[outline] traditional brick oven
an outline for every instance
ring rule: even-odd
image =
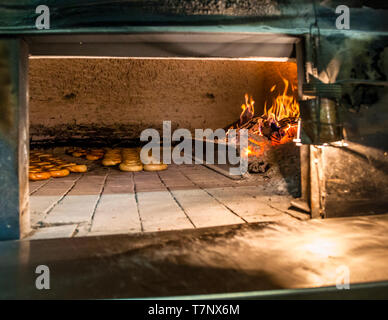
[[[386,20],[380,11],[370,8],[370,20],[367,25],[361,17],[365,8],[353,6],[351,30],[336,30],[335,4],[322,3],[315,12],[309,3],[287,4],[281,1],[204,4],[191,1],[135,3],[136,10],[125,1],[117,5],[102,2],[91,10],[80,5],[76,15],[63,21],[62,16],[72,16],[73,7],[61,2],[51,5],[50,30],[36,30],[34,24],[25,22],[36,17],[33,0],[28,8],[15,5],[0,6],[0,11],[11,12],[0,26],[1,37],[0,46],[2,83],[1,88],[1,129],[0,239],[15,239],[30,233],[30,223],[27,172],[29,143],[38,147],[95,138],[115,143],[138,136],[141,130],[148,127],[160,128],[160,121],[168,117],[176,128],[214,128],[226,126],[238,118],[244,93],[248,92],[255,97],[257,115],[262,113],[267,91],[282,81],[274,75],[279,73],[296,83],[299,101],[313,100],[318,101],[318,114],[313,118],[302,112],[299,134],[300,154],[296,171],[302,182],[295,192],[287,193],[295,198],[292,205],[300,210],[295,216],[328,217],[381,213],[387,210],[387,146],[386,142],[387,56]],[[36,185],[31,192],[56,198],[52,204],[44,205],[43,216],[54,208],[60,218],[44,220],[43,225],[65,227],[70,236],[93,230],[93,225],[66,218],[70,215],[62,206],[67,201],[65,195],[75,196],[88,195],[91,217],[99,218],[96,204],[103,198],[102,190],[113,191],[121,178],[114,175],[111,182],[105,174],[85,179],[79,186],[71,179],[59,186],[60,193],[43,193],[45,185]],[[160,174],[157,182],[137,177],[132,184],[126,181],[127,190],[118,192],[166,191],[186,215],[182,228],[188,225],[201,226],[202,220],[197,221],[190,215],[191,204],[183,204],[188,195],[174,194],[174,175]],[[180,172],[182,188],[190,188],[194,182],[202,197],[193,196],[190,201],[201,201],[206,197],[223,208],[227,207],[232,217],[228,223],[250,222],[239,212],[241,205],[228,204],[234,193],[208,192],[209,186],[195,180],[196,171]],[[132,202],[122,206],[139,206],[144,213],[143,222],[153,215],[152,202],[156,197],[145,200],[143,209],[140,195]],[[339,132],[336,137],[344,138],[342,143],[321,136],[322,130],[313,130],[329,124]],[[121,17],[100,27],[97,22],[106,21],[99,13],[109,9],[110,14]],[[279,210],[272,198],[271,203],[255,201],[257,207],[265,203],[265,211]],[[250,181],[245,186],[249,191],[261,184]],[[325,99],[332,101],[327,112],[322,112]],[[149,230],[157,230],[160,225],[152,220]],[[113,207],[109,198],[104,204],[107,212]],[[225,180],[228,187],[236,188],[236,181]],[[336,116],[332,123],[326,121],[332,111]],[[287,206],[279,209],[291,214]],[[108,223],[101,217],[100,225]],[[42,222],[39,215],[34,222]],[[212,180],[226,179],[215,176]],[[253,193],[250,198],[261,196]]]
[[[32,54],[29,60],[29,133],[31,150],[41,149],[62,156],[64,147],[75,146],[106,148],[114,146],[127,147],[140,145],[139,138],[143,130],[151,128],[163,133],[163,121],[171,121],[171,130],[184,129],[194,135],[196,130],[227,128],[242,117],[241,105],[245,103],[245,94],[255,99],[255,117],[264,114],[266,102],[271,105],[273,97],[281,97],[284,92],[296,103],[298,92],[298,74],[295,47],[300,40],[294,37],[267,37],[241,34],[231,37],[197,34],[148,34],[149,40],[133,35],[116,39],[93,36],[86,44],[83,39],[33,38],[28,40]],[[193,161],[191,165],[169,165],[167,172],[153,173],[142,172],[123,173],[114,168],[109,171],[94,162],[85,162],[89,169],[85,175],[72,175],[64,179],[30,182],[30,205],[31,225],[35,232],[34,238],[43,237],[53,229],[63,236],[77,236],[149,231],[171,230],[283,219],[289,218],[286,211],[292,198],[300,195],[300,172],[298,148],[293,144],[291,135],[288,145],[280,149],[271,161],[267,159],[260,169],[263,173],[235,177],[228,174],[228,165],[205,163],[206,167]],[[133,57],[132,50],[127,56],[111,57],[113,45],[121,53],[130,45],[137,47],[148,45],[148,51],[139,53],[147,56]],[[46,43],[68,41],[61,52],[54,53]],[[98,48],[100,56],[95,56],[88,46]],[[232,40],[236,45],[227,44],[228,50],[223,49],[226,42]],[[159,209],[154,208],[154,201],[159,201]],[[170,49],[161,54],[159,47]],[[276,166],[281,154],[284,159]],[[275,48],[272,53],[266,47]],[[72,161],[84,161],[72,157]],[[250,155],[251,165],[254,157]]]

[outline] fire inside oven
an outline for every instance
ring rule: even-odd
[[[300,166],[299,149],[293,141],[297,134],[299,117],[297,63],[294,58],[232,58],[163,58],[33,57],[29,60],[29,119],[30,151],[29,178],[31,226],[36,233],[36,238],[63,237],[185,229],[264,221],[292,220],[287,210],[292,199],[300,196]],[[239,133],[243,129],[247,130],[248,144],[243,148],[236,144],[238,157],[247,159],[247,171],[240,175],[231,174],[232,163],[219,163],[217,155],[220,145],[229,144],[231,131]],[[139,152],[148,143],[141,138],[150,130],[160,137],[159,143],[162,149],[160,156],[148,151],[152,162],[144,164]],[[205,145],[211,143],[216,155],[212,163],[205,155],[199,160],[198,152],[206,153]],[[211,140],[195,134],[210,129],[212,133],[221,129],[226,136],[214,136]],[[189,156],[182,148],[182,138],[191,140]],[[174,153],[184,158],[183,164],[174,162]],[[163,153],[173,154],[170,162],[164,161]],[[165,146],[167,133],[172,144]]]

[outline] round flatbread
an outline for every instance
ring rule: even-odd
[[[82,173],[87,171],[87,166],[85,165],[75,165],[71,166],[65,168],[71,172]]]
[[[100,156],[92,154],[87,154],[86,157],[87,160],[96,161],[94,160],[99,160],[100,158]]]
[[[145,164],[144,167],[144,171],[161,171],[166,170],[168,166],[166,165],[168,164]]]
[[[55,168],[48,171],[51,176],[52,177],[56,178],[68,176],[70,173],[70,171],[66,169]]]
[[[52,175],[48,172],[30,172],[29,175],[29,179],[33,181],[45,180],[50,178],[51,176]]]
[[[102,165],[105,166],[114,166],[121,162],[121,161],[111,159],[107,159],[105,157],[102,161]]]
[[[119,167],[121,171],[130,172],[135,172],[142,171],[143,169],[143,165],[141,164],[131,164],[121,163],[119,166]]]

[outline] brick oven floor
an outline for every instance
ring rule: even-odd
[[[28,239],[66,238],[110,234],[121,234],[197,228],[268,221],[285,221],[294,219],[286,212],[292,197],[287,191],[287,187],[283,179],[254,175],[242,180],[233,180],[202,165],[170,165],[168,170],[159,172],[140,172],[134,173],[122,172],[114,168],[95,167],[85,174],[72,174],[68,177],[30,183],[30,207],[32,232]]]

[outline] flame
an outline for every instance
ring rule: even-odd
[[[283,119],[288,118],[299,118],[299,105],[295,98],[293,94],[288,96],[289,81],[282,77],[283,83],[284,81],[285,87],[283,93],[277,96],[273,101],[271,107],[267,108],[267,100],[265,103],[263,117],[267,118],[270,121],[277,123]],[[276,88],[275,84],[270,90],[270,92],[274,92]],[[292,93],[294,91],[295,87],[291,84]]]
[[[262,148],[258,149],[256,148],[251,145],[249,145],[246,149],[245,147],[243,151],[246,157],[248,157],[253,156],[258,157],[264,153],[264,149]]]
[[[245,104],[242,104],[241,107],[242,111],[240,115],[240,125],[243,124],[253,118],[254,114],[254,105],[255,101],[253,100],[252,96],[250,97],[246,92],[245,97]]]
[[[298,125],[297,123],[295,124],[287,124],[286,128],[281,128],[278,133],[279,134],[273,134],[271,137],[271,144],[273,145],[277,145],[286,143],[293,140],[297,133]]]
[[[245,126],[249,131],[255,135],[268,138],[268,143],[249,138],[249,146],[243,150],[243,154],[248,157],[253,156],[257,157],[262,155],[269,144],[276,145],[283,144],[292,141],[297,134],[298,126],[297,122],[300,114],[299,109],[299,105],[296,99],[295,91],[296,87],[286,79],[281,77],[284,84],[284,90],[276,95],[277,84],[270,88],[271,97],[275,95],[269,107],[267,101],[265,102],[263,115],[255,118],[254,122],[249,123],[254,117],[254,100],[247,92],[245,95],[245,104],[240,105],[242,110],[239,121],[230,127],[227,133],[227,137],[230,129],[239,128],[247,122],[249,126]]]
[[[246,155],[249,156],[253,156],[257,157],[261,156],[264,152],[266,147],[266,143],[261,141],[258,141],[254,139],[251,137],[252,138],[248,138],[249,143],[248,148],[245,149]]]
[[[250,146],[246,147],[248,148],[244,148],[243,152],[245,155],[246,156],[250,156],[252,153],[253,152]]]
[[[282,77],[282,80],[284,84],[284,88],[282,92],[277,95],[273,100],[270,107],[268,107],[268,101],[265,102],[264,111],[263,115],[257,120],[257,124],[254,128],[253,132],[263,137],[263,121],[274,125],[277,129],[272,132],[270,139],[272,145],[277,145],[286,143],[292,140],[296,134],[298,125],[296,121],[299,117],[299,105],[294,94],[296,87],[286,79]],[[273,85],[270,90],[271,93],[275,93],[278,86]],[[283,121],[282,120],[289,118],[291,122]],[[291,87],[291,94],[287,93]],[[252,155],[257,153],[253,152],[249,153]],[[265,146],[261,146],[262,151]]]

